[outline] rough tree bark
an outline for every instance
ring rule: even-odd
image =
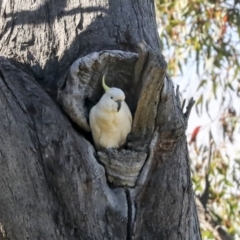
[[[191,183],[188,154],[185,132],[192,101],[183,114],[178,95],[170,79],[166,74],[166,64],[162,55],[157,32],[153,1],[79,0],[64,0],[60,1],[48,0],[2,0],[0,6],[0,90],[0,239],[150,239],[179,239],[190,240],[201,239]],[[127,150],[115,151],[113,159],[106,159],[103,153],[96,153],[87,127],[88,115],[91,106],[98,101],[102,93],[100,82],[103,73],[107,73],[107,79],[110,86],[122,87],[126,94],[126,100],[134,116],[133,127],[128,139]],[[131,170],[139,159],[144,159],[144,163],[137,177],[136,183],[128,185],[122,180],[110,182],[108,164],[113,168],[115,159],[121,173],[122,167]],[[129,157],[133,163],[131,167],[124,165],[125,156]]]

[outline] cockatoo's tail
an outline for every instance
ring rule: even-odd
[[[102,81],[102,85],[106,93],[110,88],[105,84],[105,75],[103,75]]]

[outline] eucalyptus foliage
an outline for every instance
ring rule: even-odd
[[[168,70],[172,76],[179,77],[189,76],[189,71],[194,72],[197,78],[191,79],[196,86],[197,96],[195,105],[196,111],[200,117],[206,113],[210,119],[209,136],[205,142],[198,142],[196,137],[201,128],[197,128],[200,123],[196,126],[195,136],[191,136],[190,154],[192,163],[192,178],[194,183],[196,194],[203,198],[205,195],[206,207],[214,220],[215,226],[220,226],[237,239],[240,238],[240,160],[240,156],[236,140],[239,131],[240,77],[240,1],[208,0],[156,0],[157,20],[159,23],[159,31],[165,56],[168,63]],[[213,233],[202,226],[202,231],[203,239],[214,239]],[[212,124],[217,124],[218,131],[218,135],[212,133]],[[217,106],[217,113],[214,117],[212,113]],[[221,143],[217,140],[218,136],[222,138]]]

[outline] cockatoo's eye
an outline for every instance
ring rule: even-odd
[[[112,95],[111,98],[112,99],[113,99]]]

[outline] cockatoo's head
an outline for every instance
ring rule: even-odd
[[[105,93],[100,100],[100,104],[105,110],[113,112],[117,112],[121,109],[122,103],[125,99],[125,95],[124,93],[121,89],[117,88],[109,88],[105,83],[105,74],[103,77],[102,84],[105,91]]]

